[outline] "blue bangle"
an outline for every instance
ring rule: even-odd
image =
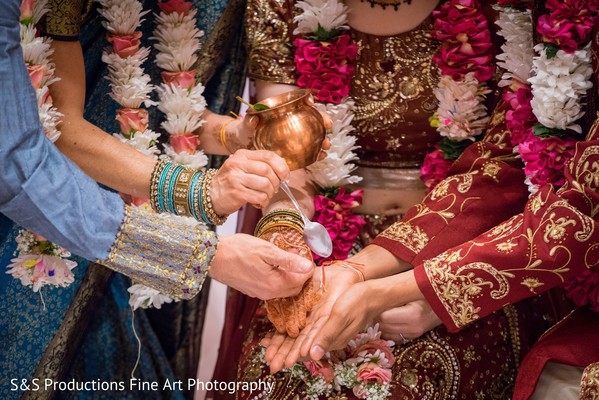
[[[181,165],[176,165],[172,173],[167,181],[167,186],[165,187],[166,197],[166,201],[167,211],[173,214],[177,214],[175,210],[174,202],[175,192],[175,185],[177,181],[179,174],[183,171],[184,167]]]
[[[165,166],[160,175],[158,182],[157,196],[157,200],[156,204],[159,212],[166,212],[167,210],[165,204],[165,185],[167,178],[171,175],[172,171],[175,166],[172,162],[168,162]]]
[[[198,171],[194,175],[191,180],[188,193],[188,207],[193,217],[197,220],[199,220],[198,210],[196,206],[197,202],[198,192],[196,189],[196,185],[198,181],[202,177],[203,173]]]

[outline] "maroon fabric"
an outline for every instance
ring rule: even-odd
[[[540,375],[546,363],[552,361],[574,366],[585,367],[592,363],[599,361],[599,313],[592,312],[586,308],[579,308],[555,326],[543,336],[526,356],[520,366],[513,396],[513,400],[528,400],[533,393]]]

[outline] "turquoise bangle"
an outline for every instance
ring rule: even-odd
[[[167,211],[171,213],[176,215],[174,204],[175,183],[176,183],[179,175],[183,170],[185,168],[181,165],[176,165],[175,169],[170,176],[167,182],[167,186],[165,187],[166,197],[166,203]]]
[[[193,217],[197,220],[199,220],[199,217],[196,212],[195,201],[193,200],[197,200],[197,191],[195,187],[198,181],[202,176],[203,174],[198,171],[193,176],[189,187],[188,198],[188,207]]]
[[[175,165],[171,162],[168,162],[163,169],[159,178],[157,194],[157,204],[159,212],[166,212],[167,210],[165,204],[164,193],[165,195],[164,187],[167,177],[170,173],[172,169]]]

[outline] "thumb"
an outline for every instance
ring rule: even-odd
[[[314,266],[313,262],[296,254],[285,251],[275,246],[274,248],[267,256],[265,261],[272,265],[277,265],[281,269],[285,271],[300,274],[306,274],[311,272]]]

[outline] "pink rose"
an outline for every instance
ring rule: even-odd
[[[503,96],[503,100],[509,103],[512,109],[506,112],[506,127],[511,132],[510,139],[512,146],[517,145],[529,139],[533,132],[532,127],[536,124],[537,120],[533,113],[531,103],[532,97],[532,92],[529,86],[521,84],[517,84],[513,87],[518,89],[516,92],[506,92]]]
[[[319,361],[315,361],[309,360],[311,361],[304,361],[303,363],[306,367],[312,377],[322,376],[327,383],[333,382],[334,377],[334,372],[332,366],[326,361],[321,360]]]
[[[357,380],[367,383],[371,383],[382,384],[391,382],[392,374],[390,369],[380,367],[377,363],[363,363],[358,369],[357,376]]]
[[[519,145],[519,152],[522,159],[525,163],[524,171],[526,176],[530,178],[531,183],[537,185],[542,186],[546,184],[552,184],[556,186],[561,186],[565,182],[564,169],[566,164],[572,157],[574,152],[576,140],[565,140],[555,137],[540,138],[532,135],[529,139]]]
[[[27,68],[33,86],[36,90],[41,88],[46,78],[51,76],[52,74],[51,72],[45,64],[37,64],[35,65],[28,65]]]
[[[33,16],[35,8],[35,4],[37,0],[22,0],[20,11],[21,11],[20,20],[20,22],[26,25],[27,25],[33,22]]]
[[[135,32],[130,35],[110,35],[107,39],[113,46],[114,52],[120,56],[120,57],[125,58],[134,55],[138,50],[141,44],[140,39],[143,33],[139,32]]]
[[[482,82],[491,78],[494,72],[491,50],[492,48],[491,35],[486,18],[480,10],[480,4],[474,0],[453,0],[443,4],[439,10],[433,12],[435,19],[433,36],[444,43],[433,57],[433,61],[441,70],[444,75],[449,75],[455,80],[460,80],[467,72],[474,72],[476,78]]]
[[[591,311],[599,312],[599,269],[594,269],[592,270],[586,270],[564,285],[567,292],[568,297],[570,297],[576,305],[580,307],[589,304]]]
[[[200,142],[199,137],[192,133],[190,134],[174,135],[170,136],[170,143],[177,154],[178,153],[186,152],[189,154],[194,154],[199,146]]]
[[[168,84],[172,84],[180,88],[189,88],[195,85],[195,77],[196,71],[192,70],[191,71],[175,72],[171,72],[165,71],[161,72],[161,76],[164,82]]]
[[[548,14],[543,15],[539,18],[537,28],[544,41],[555,44],[565,51],[571,53],[586,44],[590,39],[593,27],[597,19],[597,11],[599,7],[598,3],[593,0],[548,0],[545,5],[551,12]]]
[[[382,339],[376,339],[365,343],[355,349],[353,353],[355,357],[362,352],[366,352],[372,355],[378,350],[383,354],[388,362],[388,364],[382,366],[389,368],[392,366],[395,361],[395,358],[392,350],[386,341]]]
[[[431,190],[440,182],[448,176],[449,170],[453,161],[445,159],[442,151],[437,148],[435,151],[430,152],[426,155],[420,172],[421,178],[428,189]]]
[[[125,137],[129,138],[137,132],[144,132],[148,127],[148,111],[144,109],[121,108],[117,110],[117,115],[116,119],[119,123],[121,132]]]
[[[312,89],[314,94],[318,101],[338,104],[342,98],[349,94],[349,84],[355,70],[351,62],[357,57],[357,45],[352,43],[349,35],[343,34],[329,42],[322,42],[298,38],[294,41],[296,48],[295,61],[299,77],[297,82],[299,87]]]
[[[187,14],[191,8],[192,4],[193,3],[182,0],[168,0],[164,1],[161,1],[158,3],[160,10],[168,14],[175,12],[179,14]]]

